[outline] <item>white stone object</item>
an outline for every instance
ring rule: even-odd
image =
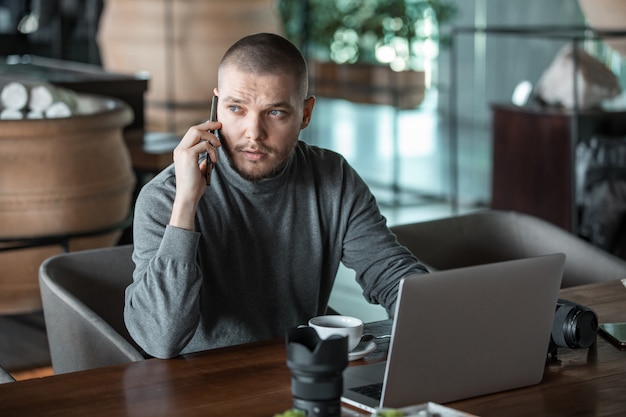
[[[578,90],[577,99],[579,109],[584,110],[599,106],[602,101],[618,96],[622,91],[618,80],[614,73],[603,64],[580,48],[577,48],[577,69],[574,75],[574,57],[572,45],[568,44],[560,50],[551,64],[543,73],[536,87],[535,95],[547,104],[557,106],[562,106],[568,109],[573,109],[575,104],[574,93],[574,77],[576,77]]]
[[[3,108],[17,110],[21,110],[25,108],[28,102],[29,97],[28,92],[28,88],[23,84],[19,82],[10,82],[4,86],[0,94],[0,98]]]
[[[69,106],[64,102],[55,102],[50,106],[46,109],[45,114],[46,118],[61,118],[68,117],[72,116],[72,112]]]
[[[33,111],[42,113],[54,103],[55,99],[54,94],[53,96],[52,88],[46,85],[37,85],[30,88],[29,108]]]
[[[19,110],[8,108],[4,108],[0,113],[0,120],[19,120],[24,118],[24,116],[21,110]]]

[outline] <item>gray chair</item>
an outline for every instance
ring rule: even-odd
[[[15,380],[12,375],[8,372],[1,366],[0,367],[0,384],[11,382],[15,382]]]
[[[416,223],[395,226],[391,228],[396,235],[400,243],[404,245],[423,262],[432,269],[442,270],[561,252],[566,255],[566,263],[562,284],[562,288],[597,282],[626,278],[626,261],[596,247],[559,227],[538,218],[529,215],[510,211],[484,210],[462,215]]]
[[[71,372],[129,362],[142,360],[146,358],[130,336],[123,322],[124,290],[132,280],[134,265],[131,258],[132,245],[66,253],[49,258],[42,263],[39,272],[40,288],[52,363],[55,374]]]

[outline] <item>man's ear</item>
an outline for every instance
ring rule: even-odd
[[[316,100],[314,96],[309,96],[309,97],[305,99],[304,104],[303,113],[303,117],[301,125],[301,130],[306,128],[309,124],[311,120],[312,115],[315,103]]]
[[[213,95],[218,96],[219,96],[218,88],[216,86],[213,90]]]

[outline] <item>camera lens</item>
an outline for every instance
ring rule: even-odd
[[[326,339],[320,339],[314,329],[305,327],[291,330],[287,336],[287,364],[292,374],[292,383],[293,407],[306,412],[307,417],[339,417],[341,413],[341,397],[343,390],[343,377],[342,373],[348,363],[348,338],[344,336],[331,336]]]
[[[588,348],[593,344],[596,338],[597,324],[597,318],[593,312],[585,309],[575,308],[570,311],[563,324],[564,336],[567,345],[572,348]]]
[[[579,348],[588,348],[595,342],[597,334],[598,324],[597,317],[594,311],[588,308],[566,300],[558,300],[553,325],[551,337],[551,350],[554,351],[555,347],[570,348],[574,349]]]

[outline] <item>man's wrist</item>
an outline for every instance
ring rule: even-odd
[[[180,202],[176,200],[174,202],[169,224],[175,227],[192,231],[195,229],[195,216],[197,208],[197,204],[187,202],[187,203]]]

